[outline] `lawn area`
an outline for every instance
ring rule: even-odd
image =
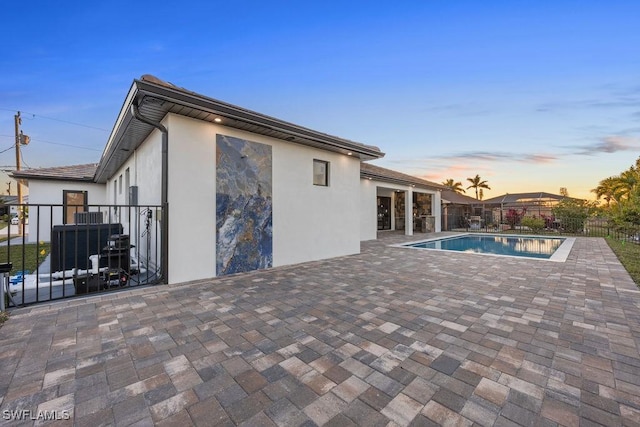
[[[607,238],[606,240],[609,245],[637,285],[640,286],[640,244],[631,243],[611,238]]]
[[[36,269],[37,265],[43,261],[50,252],[50,243],[45,243],[39,244],[35,243],[24,245],[24,268],[22,264],[22,259],[23,245],[11,245],[10,249],[6,246],[0,246],[0,263],[9,262],[14,263],[10,274],[14,274],[18,271],[25,270],[32,272]]]

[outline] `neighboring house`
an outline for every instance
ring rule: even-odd
[[[82,167],[68,167],[66,175],[58,168],[14,172],[13,177],[28,181],[31,203],[78,204],[78,199],[87,204],[132,205],[157,205],[164,209],[154,213],[160,227],[161,269],[164,281],[173,283],[357,253],[360,252],[362,203],[372,212],[372,225],[364,237],[375,238],[375,189],[366,199],[361,181],[361,162],[384,156],[378,148],[328,135],[188,91],[150,76],[144,76],[132,84],[95,171],[80,172]],[[119,213],[117,217],[134,243],[141,238],[133,220]],[[439,215],[439,190],[416,183],[419,192],[432,195],[432,215]],[[381,180],[375,183],[389,190],[400,190],[412,198],[412,189],[401,183],[397,185]],[[52,224],[64,223],[68,218],[61,214]],[[105,214],[111,222],[113,215],[109,207]]]
[[[97,167],[96,164],[79,165],[13,171],[11,175],[29,188],[29,197],[31,202],[29,208],[29,224],[74,224],[74,213],[86,211],[89,205],[106,205],[105,186],[92,181]],[[38,241],[49,241],[51,237],[51,228],[46,226],[30,232],[28,241],[32,243]],[[52,209],[49,205],[61,205],[61,209]],[[23,196],[23,204],[29,203],[29,199]]]
[[[548,217],[552,216],[552,209],[561,201],[569,197],[543,192],[533,192],[529,193],[522,193],[506,194],[485,200],[481,202],[484,208],[485,212],[490,212],[494,223],[498,224],[505,222],[508,211],[512,209],[527,216]]]
[[[427,232],[441,232],[441,192],[445,186],[388,169],[362,162],[360,171],[361,183],[360,220],[361,240],[369,240],[376,239],[377,231],[390,230],[404,230],[406,235],[412,235],[414,231]],[[376,205],[370,202],[376,199]],[[413,203],[406,203],[409,199]]]

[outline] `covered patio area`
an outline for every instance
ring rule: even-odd
[[[376,233],[383,231],[404,231],[404,235],[411,235],[415,232],[424,233],[441,232],[441,192],[445,187],[439,184],[366,163],[361,163],[361,196],[363,211],[361,218],[361,240],[370,240],[376,238]]]

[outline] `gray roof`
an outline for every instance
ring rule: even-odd
[[[455,204],[462,204],[467,205],[480,204],[483,202],[471,197],[457,193],[453,191],[449,190],[444,190],[441,197],[443,201],[446,201]]]
[[[520,203],[535,201],[559,201],[565,199],[565,196],[542,192],[532,192],[530,193],[519,193],[509,194],[509,193],[481,201],[485,204],[497,204]]]
[[[16,179],[27,179],[32,180],[36,179],[47,180],[82,181],[93,182],[94,177],[98,164],[84,164],[80,165],[77,165],[31,169],[14,171],[9,174]]]
[[[133,83],[123,105],[101,158],[95,177],[96,182],[105,182],[127,159],[154,129],[151,125],[141,122],[133,117],[132,105],[137,105],[141,115],[159,123],[168,113],[173,113],[295,143],[355,156],[365,161],[385,156],[378,147],[371,146],[340,138],[306,128],[230,104],[181,88],[150,75],[145,75]]]
[[[391,183],[406,185],[411,185],[436,190],[442,190],[448,188],[440,184],[419,178],[399,172],[370,164],[368,163],[361,162],[361,170],[360,174],[362,178],[369,178]]]

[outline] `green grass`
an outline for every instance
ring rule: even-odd
[[[23,249],[23,245],[11,245],[10,249],[6,246],[0,246],[0,262],[13,262],[13,267],[10,274],[14,274],[18,271],[23,270],[27,270],[31,272],[35,271],[36,267],[46,258],[50,251],[50,244],[48,243],[38,244],[34,243],[24,245],[24,267],[22,257]]]
[[[611,238],[606,238],[607,242],[622,264],[629,273],[636,285],[640,286],[640,244],[622,241]]]

